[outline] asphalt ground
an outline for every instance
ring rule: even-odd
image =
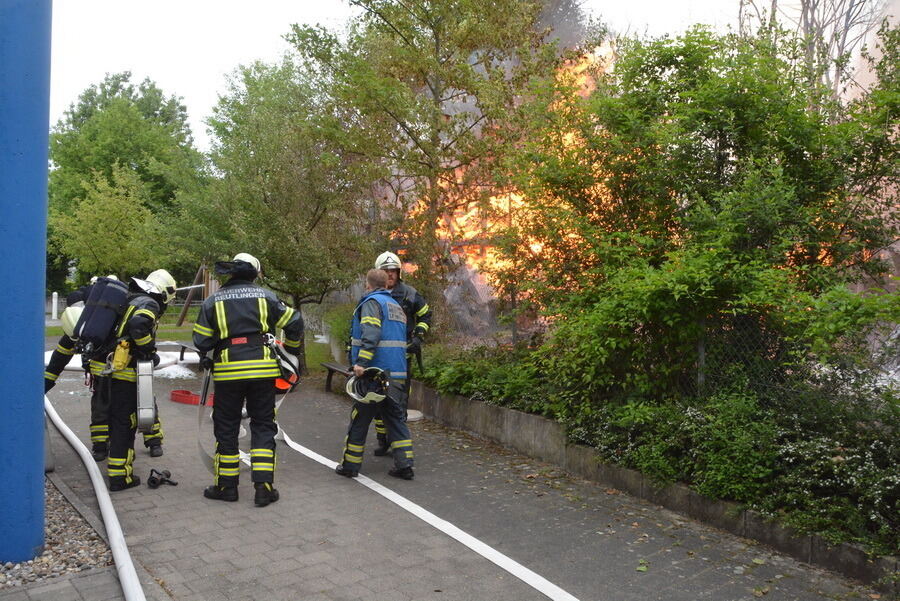
[[[156,379],[155,387],[165,434],[165,456],[151,459],[138,440],[135,472],[145,481],[151,468],[170,470],[179,486],[141,487],[113,494],[114,503],[148,599],[371,600],[541,600],[549,598],[529,584],[355,480],[339,477],[328,467],[279,442],[276,484],[282,499],[266,508],[255,508],[248,466],[243,465],[239,502],[225,503],[203,499],[202,489],[213,481],[198,453],[198,407],[168,401],[172,389],[200,390],[200,380],[195,374],[188,379]],[[879,598],[874,592],[831,573],[802,564],[757,544],[706,526],[603,485],[574,478],[554,467],[425,420],[411,424],[416,460],[416,478],[409,482],[388,477],[390,459],[371,456],[375,433],[371,430],[361,473],[456,527],[580,600],[798,600]],[[324,392],[324,375],[305,380],[282,404],[277,419],[294,442],[335,462],[339,459],[352,403],[344,395]],[[122,599],[108,567],[80,575],[67,583],[4,592],[0,600]],[[59,414],[84,442],[89,440],[89,394],[79,373],[66,371],[48,396]],[[62,438],[51,428],[57,475],[84,509],[100,514],[86,470]],[[201,438],[208,447],[211,423],[205,420]],[[241,439],[242,450],[249,450],[248,436]]]

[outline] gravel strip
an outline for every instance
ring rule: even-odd
[[[108,545],[49,480],[45,478],[45,552],[35,559],[19,563],[8,562],[0,566],[0,590],[49,580],[53,578],[94,568],[112,565],[112,555]]]

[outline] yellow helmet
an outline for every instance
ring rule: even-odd
[[[386,270],[393,269],[401,270],[401,262],[399,258],[394,252],[386,251],[378,256],[375,261],[374,267],[378,269]]]
[[[176,282],[169,272],[163,269],[159,269],[149,274],[146,279],[154,288],[157,293],[163,295],[165,303],[170,303],[174,298],[177,286]]]
[[[79,320],[83,311],[83,306],[70,306],[64,310],[61,316],[61,323],[64,333],[69,337],[74,339],[74,335],[75,327]]]
[[[239,253],[234,256],[233,261],[242,261],[250,264],[256,269],[257,273],[261,273],[261,266],[260,262],[257,258],[252,255],[248,253]]]

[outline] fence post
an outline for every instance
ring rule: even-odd
[[[51,311],[51,320],[58,320],[58,292],[54,291],[52,294]]]

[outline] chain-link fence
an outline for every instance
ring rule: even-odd
[[[693,371],[684,374],[681,384],[681,394],[692,396],[708,396],[724,390],[749,390],[762,399],[792,400],[811,393],[836,401],[866,398],[877,402],[888,394],[900,395],[900,324],[884,324],[864,338],[847,333],[825,358],[813,353],[802,333],[789,338],[779,331],[768,326],[765,317],[757,315],[724,315],[714,319],[705,319],[700,325]]]

